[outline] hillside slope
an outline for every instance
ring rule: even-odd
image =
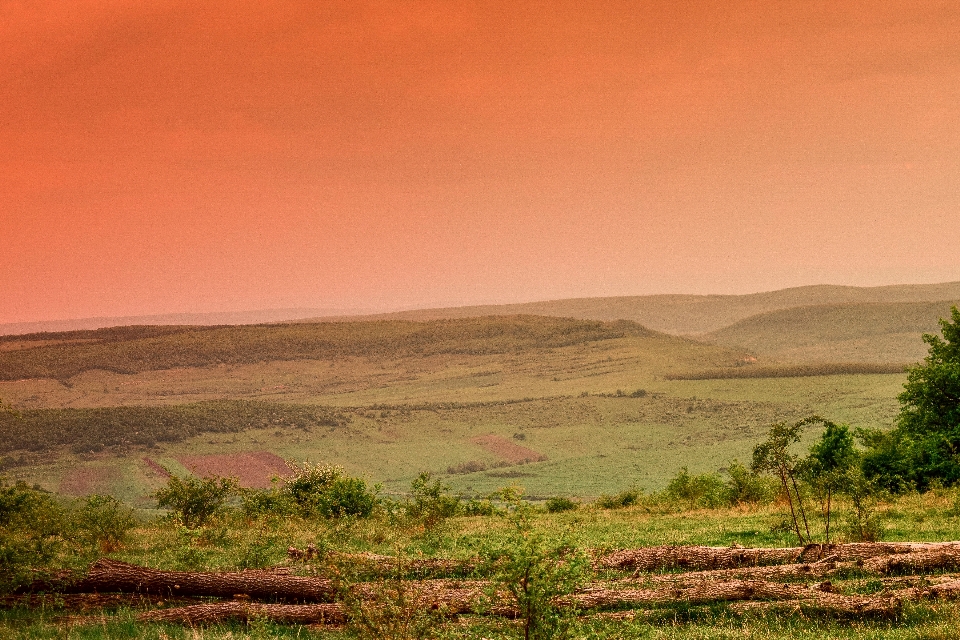
[[[415,310],[394,313],[351,317],[355,320],[405,319],[417,321],[484,316],[523,314],[596,320],[631,320],[651,329],[679,335],[693,335],[712,332],[757,314],[800,306],[863,303],[927,302],[960,299],[960,282],[925,285],[897,285],[877,287],[857,287],[826,285],[807,286],[745,295],[659,295],[571,299],[526,303]]]
[[[706,340],[728,347],[746,349],[762,359],[793,363],[834,362],[908,363],[919,361],[926,355],[927,345],[921,339],[922,333],[939,333],[938,320],[949,316],[951,306],[960,304],[960,298],[954,301],[836,304],[797,307],[758,314],[701,337]]]

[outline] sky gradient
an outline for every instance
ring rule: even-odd
[[[384,309],[647,293],[742,293],[817,283],[867,285],[960,280],[960,5],[955,1],[684,0],[574,1],[241,1],[14,0],[0,5],[0,323],[102,316],[301,307]]]

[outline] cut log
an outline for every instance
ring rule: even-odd
[[[904,574],[942,570],[960,570],[960,547],[954,548],[944,548],[927,551],[917,551],[893,555],[872,557],[863,560],[862,566],[864,570],[884,574],[897,573]]]
[[[210,624],[234,620],[243,621],[254,619],[261,619],[282,624],[329,624],[338,625],[346,622],[347,617],[343,606],[335,603],[327,604],[294,605],[288,604],[267,604],[243,602],[219,602],[151,611],[139,615],[137,619],[141,622],[170,622],[193,625]]]
[[[101,559],[92,565],[86,577],[67,585],[65,590],[72,593],[95,592],[107,592],[138,593],[183,596],[204,596],[231,597],[238,594],[243,594],[255,599],[282,599],[312,602],[324,602],[332,599],[335,592],[333,582],[327,579],[295,576],[267,570],[252,570],[236,572],[187,572],[158,570],[108,559]]]
[[[683,569],[698,571],[789,564],[804,564],[832,558],[838,561],[856,561],[875,557],[910,553],[948,551],[960,554],[960,543],[956,542],[938,543],[856,543],[821,545],[811,544],[804,547],[771,548],[717,547],[693,546],[660,546],[616,551],[599,557],[594,564],[599,569],[632,570],[649,572],[670,569]]]
[[[856,566],[854,562],[840,563],[831,560],[812,563],[805,563],[699,571],[664,574],[659,574],[651,576],[636,572],[630,582],[652,582],[656,584],[693,584],[710,581],[719,581],[736,579],[765,580],[816,578],[824,578],[833,575],[840,570]]]
[[[780,615],[799,614],[827,614],[841,617],[868,618],[888,618],[897,615],[902,608],[902,601],[896,598],[847,596],[836,594],[824,594],[818,596],[799,599],[774,601],[751,601],[737,602],[730,605],[730,611],[738,614],[775,612]]]
[[[704,570],[737,568],[741,567],[798,563],[804,548],[750,548],[728,547],[682,546],[660,546],[616,551],[602,556],[595,561],[595,568],[603,569],[651,571],[680,568],[700,571]]]
[[[203,602],[203,599],[191,597],[169,597],[156,595],[112,593],[108,594],[96,593],[78,593],[70,594],[33,593],[21,595],[15,595],[0,597],[0,609],[15,607],[57,609],[80,612],[125,606],[130,607],[161,606],[165,604],[185,605]]]
[[[757,580],[733,580],[724,582],[708,582],[691,586],[659,589],[607,589],[599,588],[585,590],[558,600],[563,604],[573,605],[581,609],[609,608],[635,605],[662,604],[672,602],[682,602],[692,604],[700,604],[712,602],[747,600],[774,600],[795,599],[810,595],[812,589],[817,589],[819,585],[813,587],[796,584],[787,584]]]
[[[398,572],[412,574],[438,576],[450,576],[467,575],[474,572],[479,564],[475,561],[466,561],[438,558],[399,558],[392,556],[369,553],[346,553],[330,552],[323,558],[328,562],[335,564],[347,564],[360,571],[376,575],[394,575]],[[310,547],[305,553],[292,548],[295,553],[290,557],[296,557],[299,553],[303,557],[308,557]],[[292,550],[288,549],[288,555]]]

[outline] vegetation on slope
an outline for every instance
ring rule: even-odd
[[[245,364],[279,360],[316,359],[336,359],[352,357],[396,358],[414,356],[423,357],[440,354],[468,354],[473,355],[515,353],[525,350],[550,349],[632,336],[653,335],[650,331],[632,322],[621,321],[608,323],[559,318],[518,317],[478,318],[419,323],[400,321],[176,328],[142,327],[70,333],[71,339],[78,340],[89,336],[97,342],[60,344],[0,352],[0,379],[46,378],[67,379],[84,371],[98,369],[126,374],[178,367],[200,367],[218,364]]]
[[[178,442],[201,433],[236,433],[247,429],[278,425],[286,428],[343,427],[349,419],[342,410],[319,406],[287,405],[254,401],[223,400],[182,405],[63,409],[43,409],[24,411],[20,415],[0,414],[0,454],[18,450],[41,451],[67,446],[78,452],[99,451],[104,448],[128,445],[149,446],[163,442]]]
[[[864,362],[898,364],[917,361],[924,356],[921,334],[937,332],[939,318],[947,316],[954,301],[932,302],[845,304],[807,306],[768,312],[745,319],[702,337],[716,344],[746,349],[759,356],[787,362]]]

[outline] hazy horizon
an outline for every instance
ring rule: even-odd
[[[284,0],[255,5],[193,0],[43,0],[0,5],[0,211],[4,242],[0,257],[0,324],[89,318],[310,308],[376,311],[663,293],[739,294],[823,283],[852,286],[960,281],[960,5],[946,0],[778,3],[738,0],[708,6],[694,1],[602,2],[487,1],[452,3],[424,0],[318,3]]]

